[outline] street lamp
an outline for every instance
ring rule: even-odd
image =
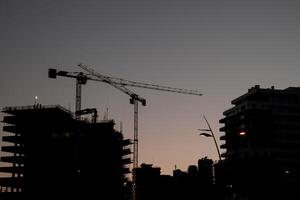
[[[220,162],[221,160],[221,156],[219,148],[217,142],[215,138],[215,136],[211,128],[211,127],[206,118],[204,114],[203,117],[207,124],[209,129],[197,129],[200,131],[206,131],[206,132],[203,132],[199,134],[199,135],[207,137],[212,137],[214,141],[218,155],[219,159]],[[208,133],[206,133],[207,131],[210,132],[210,134]]]

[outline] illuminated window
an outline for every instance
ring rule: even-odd
[[[242,131],[238,134],[241,136],[245,136],[246,134],[246,132],[244,131]]]

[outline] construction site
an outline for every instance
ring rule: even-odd
[[[131,144],[130,140],[124,140],[122,134],[114,130],[114,121],[105,121],[97,122],[95,118],[91,121],[76,120],[70,111],[66,110],[60,106],[49,106],[35,105],[25,107],[6,107],[1,111],[9,115],[4,117],[3,122],[9,125],[2,127],[5,132],[11,133],[11,136],[3,136],[3,141],[11,143],[11,145],[1,147],[2,151],[12,154],[7,156],[2,156],[1,161],[11,163],[11,167],[4,167],[0,168],[1,172],[11,173],[12,177],[0,178],[1,190],[16,193],[23,193],[31,196],[40,194],[59,195],[70,194],[76,191],[85,194],[97,195],[100,189],[102,195],[111,193],[116,195],[115,198],[120,199],[122,185],[125,173],[129,173],[129,168],[125,166],[131,162],[128,156],[131,152],[128,146]]]
[[[219,147],[227,150],[221,154],[212,130],[205,116],[203,116],[209,129],[197,129],[208,133],[199,133],[203,136],[210,137],[214,140],[219,158],[217,162],[205,157],[198,160],[198,165],[189,165],[187,172],[177,169],[176,164],[172,176],[161,174],[161,168],[145,163],[139,164],[139,131],[138,127],[139,105],[146,106],[146,99],[127,88],[134,87],[199,96],[203,95],[199,91],[182,89],[132,81],[102,75],[86,65],[78,65],[83,71],[70,72],[49,68],[48,73],[48,78],[55,79],[59,77],[67,77],[75,80],[76,89],[74,112],[59,105],[43,105],[35,101],[34,105],[24,106],[10,106],[2,108],[3,118],[3,128],[1,152],[1,163],[0,172],[8,175],[0,178],[0,199],[31,198],[67,198],[81,196],[88,198],[107,198],[117,200],[161,200],[172,199],[176,200],[191,199],[223,200],[250,199],[258,200],[271,198],[292,199],[299,194],[299,169],[300,91],[299,87],[290,87],[283,90],[273,88],[261,88],[257,84],[246,93],[232,100],[233,107],[223,112],[224,118],[219,121],[225,125],[219,130],[225,133],[220,139],[226,142]],[[132,137],[124,138],[122,128],[118,131],[114,128],[115,122],[107,117],[99,120],[97,108],[82,108],[81,102],[82,96],[82,87],[88,81],[95,81],[107,84],[129,96],[129,103],[133,105],[133,124]]]
[[[2,152],[1,162],[8,164],[0,168],[0,172],[9,174],[9,176],[0,178],[0,188],[2,196],[7,195],[11,196],[24,195],[28,197],[37,197],[48,196],[59,197],[73,195],[83,195],[90,197],[108,196],[112,199],[124,199],[126,191],[125,184],[128,178],[132,180],[133,185],[130,198],[135,200],[135,174],[133,169],[138,168],[138,102],[146,107],[146,100],[125,86],[135,87],[200,96],[203,94],[195,90],[189,90],[136,82],[123,79],[104,76],[84,64],[77,65],[87,73],[62,71],[50,68],[48,72],[48,78],[55,79],[59,76],[76,79],[75,113],[59,105],[42,105],[36,102],[32,105],[26,106],[13,106],[5,107],[1,110],[5,115],[2,122],[5,123],[3,130],[6,134],[2,136],[2,140],[6,144],[1,148]],[[97,110],[93,108],[81,109],[81,95],[82,85],[86,84],[88,80],[103,82],[112,86],[130,97],[130,104],[134,105],[133,138],[124,138],[122,132],[114,129],[114,120],[110,119],[98,120]]]

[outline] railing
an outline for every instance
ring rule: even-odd
[[[65,112],[70,114],[73,118],[74,115],[73,112],[72,112],[69,110],[60,105],[48,105],[34,104],[36,105],[20,106],[15,106],[5,107],[1,110],[4,112],[8,112],[20,110],[25,110],[42,109],[46,109],[57,108]]]
[[[7,113],[15,111],[28,110],[42,109],[46,109],[57,108],[69,114],[70,114],[71,117],[74,118],[74,113],[71,111],[67,109],[60,105],[48,105],[34,104],[36,105],[20,106],[14,106],[4,107],[2,110],[2,112],[6,112]],[[116,122],[112,119],[102,119],[104,120],[99,120],[96,122],[105,123],[114,123]],[[86,118],[82,120],[88,123],[92,123],[92,120]]]

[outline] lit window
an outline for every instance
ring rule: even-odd
[[[242,131],[238,134],[241,136],[245,136],[246,134],[246,132],[244,131]]]

